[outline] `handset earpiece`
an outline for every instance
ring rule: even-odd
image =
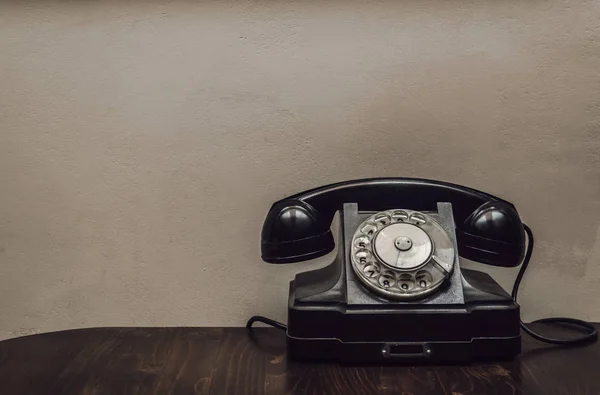
[[[466,218],[463,224],[457,224],[457,236],[460,255],[465,258],[475,261],[496,266],[513,267],[520,265],[523,259],[525,248],[525,237],[523,225],[517,212],[513,206],[505,201],[493,200],[482,204]]]
[[[261,238],[262,259],[269,263],[292,263],[312,259],[324,255],[333,250],[335,246],[333,237],[329,228],[330,223],[324,222],[319,218],[319,213],[308,203],[295,199],[287,199],[276,203],[271,209],[264,222]]]

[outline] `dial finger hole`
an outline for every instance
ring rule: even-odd
[[[362,249],[356,252],[355,256],[359,263],[364,264],[366,264],[368,260],[371,256],[371,252],[365,249]]]
[[[416,281],[416,282],[421,288],[425,288],[429,287],[432,283],[433,282],[433,278],[431,274],[429,272],[425,271],[418,271],[415,277]]]
[[[391,221],[390,217],[386,214],[382,214],[384,213],[377,215],[374,219],[374,220],[378,225],[383,226],[387,226]]]
[[[366,235],[370,237],[371,237],[375,234],[377,230],[377,226],[375,224],[369,223],[368,223],[361,228],[361,232]]]
[[[398,287],[403,290],[405,291],[409,291],[413,289],[415,285],[415,281],[414,280],[410,274],[401,274],[398,280]]]
[[[414,213],[410,216],[409,221],[417,225],[422,225],[426,223],[427,221],[424,215],[420,213]]]
[[[390,272],[385,272],[379,277],[378,281],[381,286],[385,288],[389,288],[394,286],[396,283],[395,276]]]
[[[408,220],[409,216],[408,215],[405,211],[401,210],[397,210],[393,212],[391,217],[393,222],[402,222]]]
[[[367,248],[370,246],[371,242],[369,238],[365,236],[362,236],[355,239],[355,246],[359,248]]]
[[[369,264],[364,267],[363,272],[364,273],[366,277],[371,278],[377,277],[380,273],[380,269],[377,265],[373,264]]]

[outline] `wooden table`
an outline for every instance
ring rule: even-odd
[[[245,328],[100,328],[57,332],[30,336],[0,342],[0,393],[8,395],[23,394],[90,394],[299,394],[355,395],[376,394],[438,394],[442,395],[495,394],[551,395],[556,394],[600,394],[600,344],[574,348],[557,348],[545,346],[524,336],[524,352],[517,360],[495,364],[475,364],[470,366],[360,367],[292,363],[287,361],[285,355],[285,334],[280,330],[269,328],[254,328],[252,337]]]

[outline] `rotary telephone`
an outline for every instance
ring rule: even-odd
[[[342,182],[305,191],[274,203],[263,224],[261,246],[263,261],[275,264],[285,264],[312,259],[330,253],[335,247],[330,227],[334,216],[340,210],[339,244],[336,258],[327,267],[298,274],[290,284],[287,326],[260,316],[251,317],[247,326],[259,321],[287,330],[288,357],[295,359],[312,359],[351,362],[463,362],[511,358],[521,352],[521,329],[541,341],[556,344],[576,344],[597,340],[597,329],[587,322],[568,318],[548,318],[538,322],[567,322],[585,330],[585,334],[573,339],[555,339],[538,334],[521,322],[519,306],[516,301],[518,288],[533,250],[533,233],[522,221],[514,205],[495,196],[463,186],[432,180],[404,178],[380,178]],[[485,264],[503,267],[515,267],[522,264],[512,294],[508,294],[488,274],[460,267],[459,256]]]

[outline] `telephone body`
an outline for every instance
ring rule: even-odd
[[[290,284],[287,333],[288,357],[298,360],[310,359],[368,363],[405,362],[462,362],[507,359],[520,353],[521,346],[519,305],[486,273],[460,268],[459,256],[485,264],[504,267],[517,267],[523,259],[526,244],[522,221],[514,205],[495,196],[469,188],[439,181],[405,178],[380,178],[349,181],[320,187],[291,196],[273,204],[263,224],[261,246],[263,261],[276,264],[299,262],[327,254],[335,248],[330,226],[336,212],[341,212],[337,255],[327,267],[298,274]]]

